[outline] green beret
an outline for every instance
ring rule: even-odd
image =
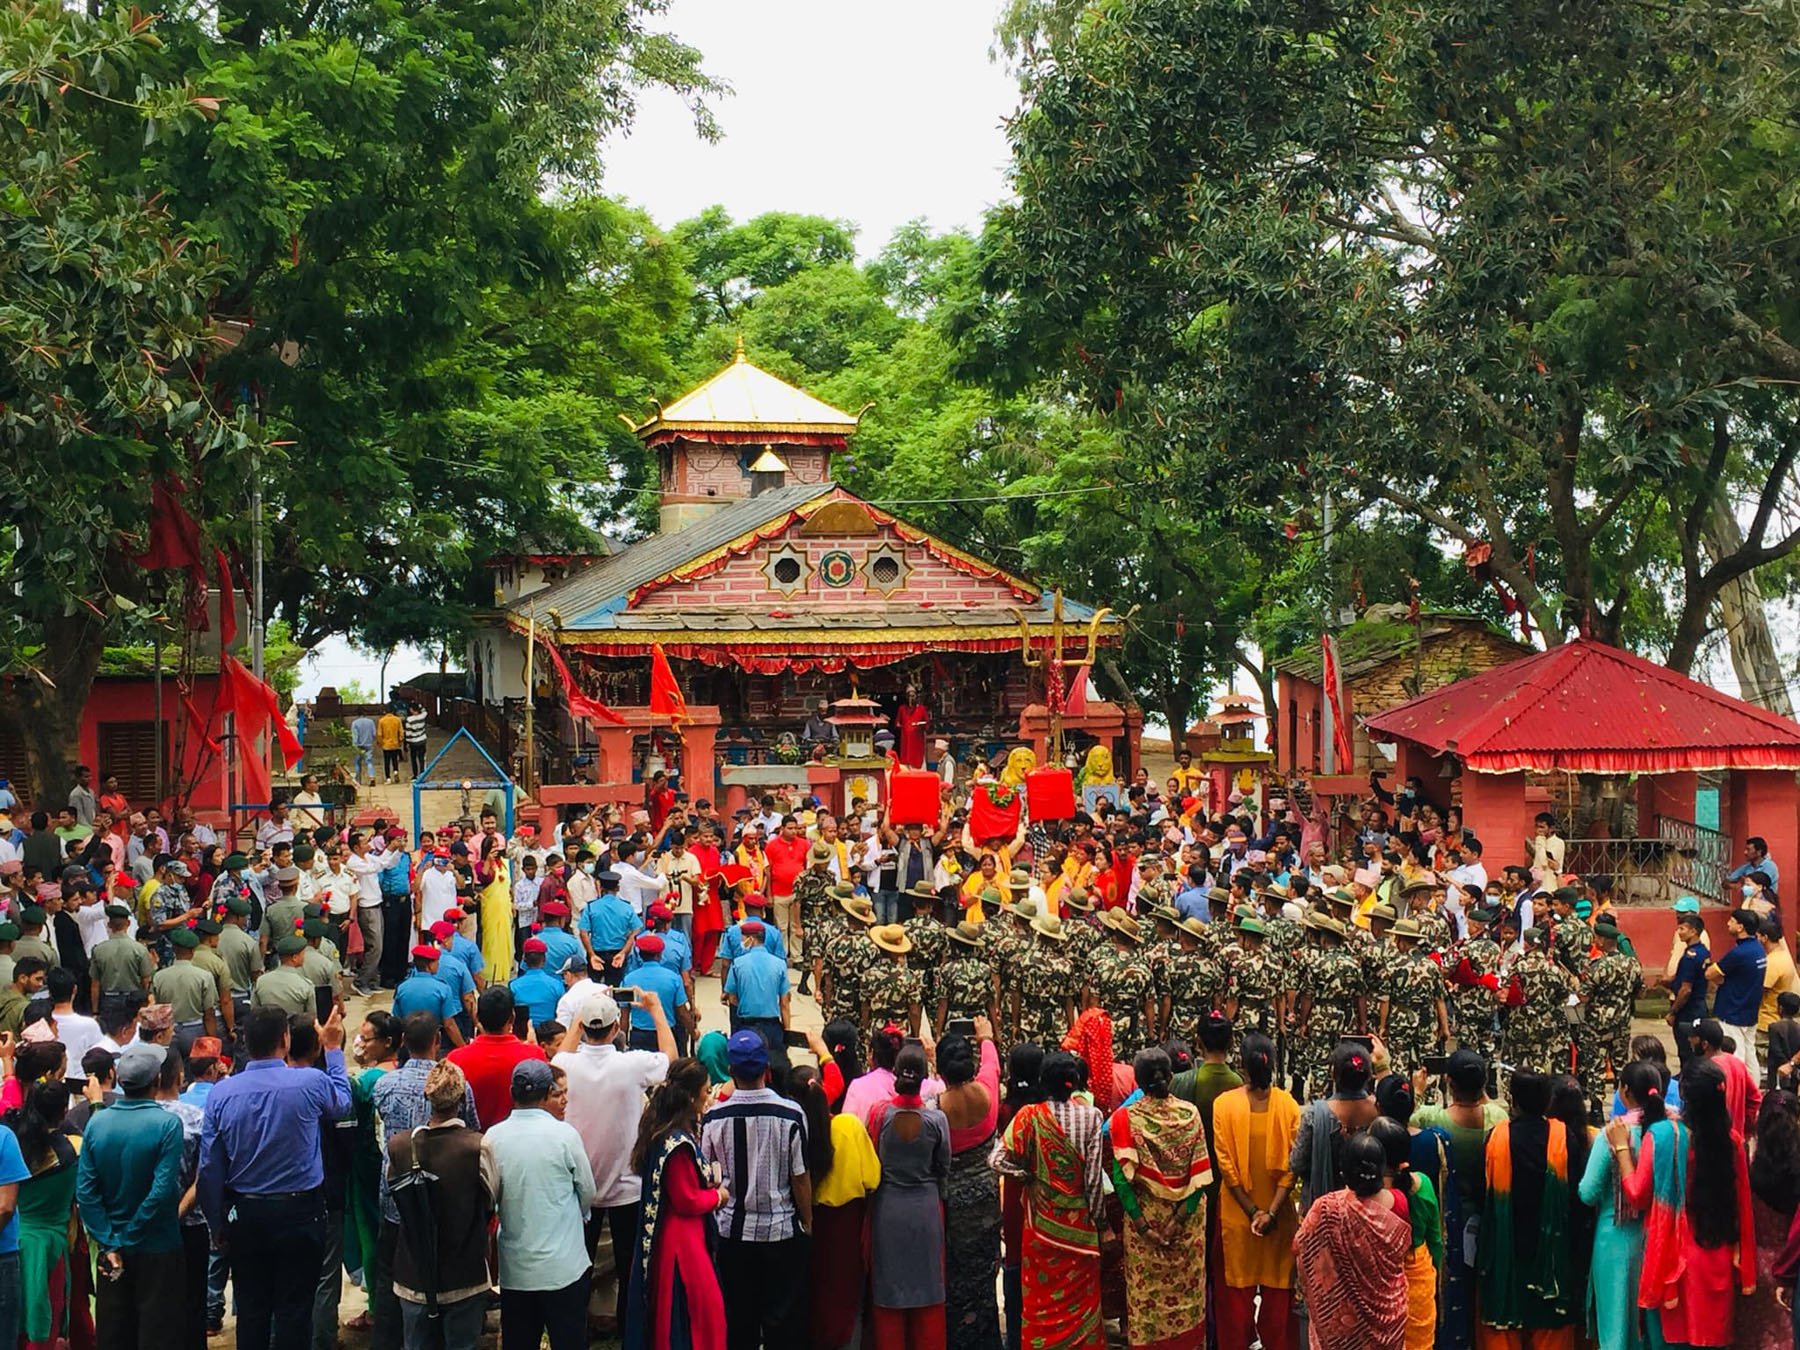
[[[1491,925],[1495,923],[1499,916],[1497,911],[1490,908],[1481,907],[1470,910],[1468,916],[1472,921],[1487,925]]]
[[[9,922],[0,922],[0,942],[9,942],[18,940],[22,932],[16,923]]]
[[[293,847],[293,857],[296,864],[308,864],[313,861],[316,851],[311,844],[300,844]]]
[[[309,940],[322,938],[326,936],[329,930],[328,926],[323,919],[316,918],[308,918],[304,922],[300,930],[302,936]]]
[[[226,871],[239,870],[248,867],[248,858],[241,852],[233,852],[224,859],[222,865]]]
[[[323,905],[315,903],[308,903],[303,907],[302,916],[307,919],[322,919],[326,917],[326,911]]]
[[[104,914],[107,919],[130,919],[132,915],[132,909],[126,905],[117,903],[112,903],[105,906]]]
[[[192,929],[185,927],[177,927],[168,934],[168,939],[172,945],[179,948],[191,950],[197,948],[200,942],[199,935]]]
[[[307,949],[306,939],[297,934],[290,934],[277,940],[274,945],[274,950],[278,956],[286,956],[302,952]]]
[[[22,909],[20,913],[20,921],[23,926],[44,926],[47,922],[47,913],[41,906],[32,905]]]
[[[253,907],[250,900],[242,896],[228,896],[224,903],[224,907],[231,915],[247,916],[252,913]]]
[[[204,937],[217,935],[222,932],[223,925],[213,918],[201,918],[196,923],[195,930]]]
[[[1621,931],[1613,921],[1603,918],[1596,923],[1593,930],[1596,938],[1619,939],[1622,935]]]
[[[1537,943],[1542,941],[1546,931],[1541,925],[1533,925],[1525,930],[1521,936],[1526,943]]]
[[[1581,893],[1577,888],[1569,886],[1561,886],[1552,891],[1552,899],[1574,905],[1581,899]]]

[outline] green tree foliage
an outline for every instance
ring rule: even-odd
[[[1800,60],[1788,11],[1687,0],[1648,8],[1459,0],[1446,6],[1133,0],[1083,7],[1021,1],[1008,17],[1027,105],[1012,127],[1017,204],[995,213],[984,241],[989,301],[961,321],[1008,357],[996,370],[1053,369],[1085,405],[1122,419],[1169,466],[1180,493],[1287,520],[1331,489],[1347,522],[1375,503],[1402,512],[1451,547],[1490,546],[1492,570],[1552,642],[1578,630],[1661,648],[1677,669],[1691,664],[1726,584],[1800,547],[1793,497],[1800,353],[1791,106]],[[1721,498],[1745,524],[1737,542],[1705,528]]]
[[[812,268],[855,261],[855,227],[847,222],[810,215],[779,212],[764,213],[741,225],[734,222],[723,206],[715,205],[675,227],[672,238],[684,251],[696,288],[695,316],[698,323],[731,322],[744,305],[762,292]]]
[[[253,441],[245,419],[219,407],[198,372],[213,349],[210,297],[229,275],[226,258],[189,236],[166,203],[146,189],[112,181],[98,158],[108,144],[153,136],[179,143],[202,126],[213,105],[189,83],[152,77],[157,44],[150,21],[122,11],[91,17],[53,3],[14,5],[0,13],[0,513],[8,524],[0,548],[0,586],[9,598],[0,632],[0,669],[9,673],[0,716],[25,748],[33,777],[48,793],[64,789],[78,722],[109,630],[145,600],[143,572],[128,560],[145,546],[150,480],[165,473],[199,471],[221,482],[239,479]]]

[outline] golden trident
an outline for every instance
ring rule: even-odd
[[[1022,661],[1029,670],[1046,666],[1046,657],[1054,680],[1063,682],[1065,671],[1085,669],[1093,664],[1097,653],[1100,628],[1114,611],[1104,606],[1096,611],[1088,624],[1085,636],[1085,653],[1080,660],[1069,660],[1064,656],[1068,632],[1065,626],[1064,597],[1059,587],[1052,594],[1050,637],[1046,646],[1034,647],[1030,625],[1023,611],[1017,607],[1008,607],[1019,623]],[[1049,763],[1060,764],[1062,759],[1062,710],[1068,684],[1062,683],[1060,696],[1050,697],[1052,691],[1047,680],[1047,700],[1050,704],[1050,730]],[[1133,606],[1126,619],[1137,612],[1137,606]]]

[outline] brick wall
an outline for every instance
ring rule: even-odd
[[[711,575],[694,582],[666,586],[648,595],[637,608],[646,609],[693,605],[760,605],[776,608],[783,604],[881,608],[899,604],[934,608],[997,608],[1021,603],[1005,585],[972,577],[931,556],[922,545],[906,545],[885,532],[871,536],[800,536],[796,533],[760,546]],[[764,567],[769,557],[786,546],[806,556],[808,570],[805,585],[789,595],[770,588]],[[866,573],[866,559],[885,544],[900,550],[908,569],[904,587],[892,593],[870,587]],[[859,568],[849,586],[829,587],[820,579],[820,559],[834,550],[847,551]]]
[[[741,499],[750,495],[751,481],[742,467],[761,453],[761,446],[720,445],[679,441],[667,449],[662,488],[667,493],[682,497],[713,497],[722,501]],[[822,447],[778,444],[773,447],[790,469],[786,482],[818,483],[829,478],[829,453]]]

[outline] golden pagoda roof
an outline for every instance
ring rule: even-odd
[[[641,437],[664,431],[729,431],[762,432],[784,431],[807,434],[847,435],[857,427],[859,419],[812,396],[748,361],[740,337],[734,360],[704,382],[632,429]]]

